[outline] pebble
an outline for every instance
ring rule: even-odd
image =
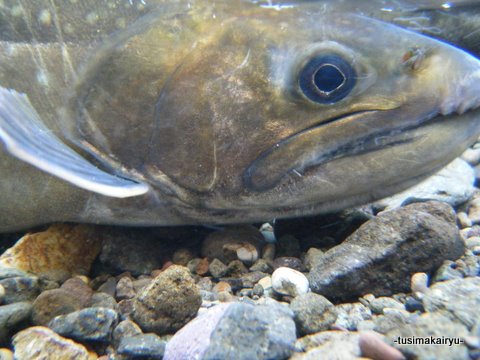
[[[119,301],[125,299],[130,299],[134,297],[135,297],[136,293],[134,287],[132,279],[129,277],[123,277],[117,282],[116,287],[115,295],[116,293],[116,299]]]
[[[272,297],[273,295],[272,280],[271,276],[266,276],[258,281],[258,285],[262,287],[264,292],[264,295],[267,297]]]
[[[457,215],[457,219],[462,229],[471,227],[473,224],[471,220],[469,218],[466,212],[458,212]]]
[[[369,303],[369,307],[373,313],[378,314],[383,314],[385,309],[397,309],[404,310],[405,308],[403,304],[396,300],[392,298],[386,297],[380,297],[372,299]]]
[[[270,263],[264,259],[259,259],[248,269],[252,272],[254,272],[256,271],[270,274],[273,272],[273,268],[271,264],[272,263]]]
[[[297,352],[290,360],[315,360],[319,359],[344,360],[358,360],[361,355],[359,343],[359,334],[355,332],[339,331],[324,331],[297,339],[295,346]]]
[[[258,258],[265,239],[258,229],[250,225],[243,226],[230,227],[212,233],[208,235],[202,244],[201,252],[201,256],[212,260],[216,258],[226,264],[234,260],[239,260],[249,264],[254,263]]]
[[[306,276],[300,272],[287,267],[280,267],[273,272],[272,277],[272,287],[275,292],[284,295],[288,295],[294,297],[298,295],[305,294],[309,291],[309,282]]]
[[[463,274],[458,270],[456,262],[449,260],[445,260],[442,265],[436,270],[432,279],[432,283],[440,282],[459,278],[463,278]]]
[[[335,327],[341,328],[353,331],[357,330],[359,324],[364,321],[372,319],[372,314],[370,309],[364,305],[358,302],[359,303],[348,303],[336,305],[337,318],[334,324]]]
[[[3,299],[3,303],[8,304],[25,301],[33,301],[38,295],[40,291],[40,285],[37,277],[29,276],[23,277],[11,277],[0,280],[0,285],[4,288],[5,292]]]
[[[219,281],[213,288],[213,291],[217,293],[227,292],[229,293],[233,293],[233,291],[231,285],[227,282],[223,281]]]
[[[203,276],[207,274],[209,270],[209,263],[207,258],[194,258],[188,262],[187,266],[191,273]]]
[[[125,337],[129,337],[137,335],[142,334],[142,331],[139,326],[130,319],[127,319],[120,322],[114,329],[112,335],[112,342],[114,347],[117,348],[120,343],[121,339]]]
[[[101,285],[99,286],[98,291],[99,292],[103,292],[108,294],[113,297],[117,296],[116,295],[116,291],[117,281],[114,277],[110,277]]]
[[[10,349],[2,348],[0,350],[0,360],[14,360],[14,356],[13,352]]]
[[[93,290],[81,279],[77,277],[73,278],[70,278],[61,285],[60,289],[65,291],[76,297],[79,301],[82,307],[86,306],[90,301],[93,294]]]
[[[372,319],[372,323],[375,325],[369,330],[373,330],[379,333],[384,334],[391,330],[403,325],[408,324],[412,318],[411,314],[405,310],[393,309],[385,309],[385,315],[375,316]],[[359,330],[365,329],[365,323],[359,323]]]
[[[216,259],[213,259],[209,265],[209,271],[212,276],[217,279],[222,277],[226,274],[228,269],[226,265],[219,260],[215,258]]]
[[[240,279],[243,287],[253,288],[254,285],[260,281],[260,280],[268,275],[267,273],[259,272],[249,272],[244,274],[240,277]]]
[[[227,268],[226,275],[234,277],[239,277],[249,272],[247,268],[242,261],[238,260],[233,260],[228,264]]]
[[[194,254],[188,249],[184,248],[180,248],[176,250],[175,251],[172,256],[172,262],[177,265],[186,266],[191,260],[195,258]]]
[[[274,243],[267,243],[263,248],[262,259],[263,259],[269,263],[271,263],[274,261],[276,253],[276,247]]]
[[[89,304],[88,302],[87,307],[99,307],[108,308],[117,311],[119,307],[115,299],[111,296],[106,293],[100,292],[98,293],[94,293],[90,299]]]
[[[428,285],[429,279],[427,274],[423,272],[419,272],[412,275],[410,284],[412,293],[419,298],[425,294],[428,290]]]
[[[164,360],[201,358],[206,359],[236,359],[241,360],[260,359],[286,359],[291,355],[296,338],[293,314],[287,307],[279,304],[261,305],[253,305],[237,302],[217,305],[207,311],[189,323],[174,335],[172,339],[167,343]]]
[[[33,303],[32,316],[32,320],[33,324],[46,326],[54,317],[70,313],[81,309],[83,306],[82,300],[64,289],[51,289],[53,290],[48,290],[40,294]]]
[[[413,204],[397,210],[388,211],[365,223],[341,244],[327,251],[317,265],[312,268],[308,276],[312,290],[336,301],[345,301],[369,293],[379,296],[386,296],[399,292],[407,292],[410,287],[410,276],[416,272],[431,272],[440,266],[445,259],[458,259],[464,253],[464,244],[459,235],[455,222],[455,216],[450,205],[438,202],[426,202]]]
[[[428,312],[440,312],[444,315],[452,320],[462,323],[469,329],[473,328],[479,321],[478,314],[478,309],[480,309],[480,277],[473,277],[469,278],[456,279],[437,283],[431,286],[429,290],[425,295],[423,299],[424,308]]]
[[[158,335],[151,333],[147,334],[141,334],[130,336],[123,337],[121,340],[117,350],[118,354],[125,356],[128,358],[147,358],[152,360],[157,359],[161,360],[163,358],[165,350],[166,342],[162,340]]]
[[[137,296],[134,300],[134,304],[132,316],[135,322],[146,332],[154,332],[160,335],[177,331],[195,316],[202,302],[200,291],[196,285],[188,269],[178,265],[173,265],[167,269],[158,276],[144,289]]]
[[[390,210],[398,208],[408,199],[429,200],[435,200],[449,204],[452,206],[456,206],[466,202],[472,197],[475,190],[474,184],[475,180],[475,173],[472,167],[462,159],[457,158],[437,173],[418,184],[402,192],[390,197],[381,200],[375,203],[375,206]]]
[[[82,342],[89,341],[100,341],[104,342],[110,339],[113,329],[116,325],[118,318],[117,312],[111,309],[105,308],[86,308],[66,315],[56,316],[47,326],[60,335]]]
[[[147,277],[143,278],[140,278],[132,282],[134,288],[134,292],[137,293],[139,293],[140,292],[150,284],[153,278]]]
[[[313,293],[307,293],[295,297],[290,304],[290,308],[294,314],[294,319],[297,326],[297,332],[301,335],[311,334],[329,329],[332,324],[337,320],[337,311],[334,305],[323,296]]]
[[[404,305],[406,310],[410,312],[424,312],[425,310],[422,302],[412,297],[408,297]]]
[[[466,246],[471,249],[475,247],[476,247],[480,246],[480,237],[476,236],[472,237],[470,237],[466,239]]]
[[[304,263],[306,270],[310,271],[312,269],[318,266],[321,261],[322,261],[324,253],[322,250],[315,248],[311,247],[307,252],[304,258]]]
[[[0,306],[0,343],[4,344],[9,342],[9,335],[21,324],[29,320],[32,310],[32,305],[28,302],[19,302],[11,304]]]
[[[81,274],[88,274],[92,265],[100,250],[103,237],[99,227],[88,225],[55,224],[51,226],[45,231],[27,234],[18,241],[0,257],[0,266],[12,267],[53,281],[62,282],[74,275]]]
[[[466,150],[465,151],[461,156],[462,159],[467,162],[471,165],[474,166],[479,164],[480,162],[480,148],[470,148]]]
[[[18,360],[41,360],[45,359],[78,360],[90,360],[98,358],[94,353],[88,351],[84,346],[73,341],[62,337],[50,329],[45,327],[30,327],[18,333],[13,337],[14,357]]]

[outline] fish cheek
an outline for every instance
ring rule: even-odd
[[[147,157],[145,162],[149,168],[157,168],[172,179],[179,185],[194,191],[202,192],[207,191],[213,186],[215,179],[215,141],[212,120],[214,116],[208,100],[201,90],[202,81],[204,74],[201,67],[186,63],[180,67],[173,75],[162,91],[155,106],[154,125],[148,150]]]

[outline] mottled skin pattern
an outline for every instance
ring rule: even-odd
[[[53,1],[5,0],[0,13],[0,86],[26,93],[44,121],[62,140],[99,167],[148,184],[151,190],[145,195],[123,199],[111,198],[82,190],[22,162],[0,151],[0,232],[55,221],[70,221],[119,224],[160,225],[246,222],[336,210],[389,195],[403,189],[434,172],[460,154],[480,133],[479,111],[471,110],[479,104],[473,83],[480,74],[480,64],[462,52],[434,40],[357,14],[388,18],[379,8],[383,2],[373,2],[362,12],[349,1],[339,1],[335,7],[323,2],[301,3],[294,7],[274,8],[242,1]],[[298,88],[298,73],[312,56],[322,53],[335,53],[351,62],[359,78],[352,92],[340,102],[323,106],[306,99]],[[421,50],[418,62],[405,62],[405,55],[412,49]]]

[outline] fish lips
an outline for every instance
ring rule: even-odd
[[[301,182],[303,177],[312,170],[321,171],[321,166],[332,161],[348,157],[362,155],[398,145],[403,145],[420,140],[421,135],[414,130],[426,125],[462,116],[457,114],[445,116],[441,115],[437,109],[423,110],[414,107],[409,109],[402,107],[390,110],[369,110],[356,112],[338,117],[300,131],[278,142],[259,155],[244,172],[243,177],[244,185],[248,191],[257,192],[264,192],[272,189],[281,184],[284,179],[296,179]]]

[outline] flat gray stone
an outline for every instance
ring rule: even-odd
[[[423,303],[427,312],[440,312],[451,319],[462,323],[469,329],[473,328],[476,324],[480,324],[480,319],[479,315],[480,307],[480,277],[472,277],[468,278],[456,279],[437,283],[431,286],[423,298]]]
[[[47,326],[60,335],[80,341],[108,341],[111,337],[112,332],[118,320],[118,315],[114,310],[106,308],[88,308],[65,315],[57,316]]]
[[[126,356],[129,358],[135,358],[162,359],[165,351],[166,342],[160,339],[160,337],[155,334],[150,333],[148,334],[140,334],[132,336],[123,337],[120,342],[117,352],[122,355]]]
[[[11,332],[15,330],[16,326],[28,320],[30,317],[32,309],[32,305],[28,302],[20,302],[11,304],[0,306],[0,343],[5,344],[9,339],[8,337]]]
[[[174,335],[167,345],[164,357],[165,360],[188,359],[200,359],[204,360],[223,359],[237,359],[241,360],[260,359],[286,359],[292,354],[296,337],[295,324],[293,320],[293,314],[289,308],[280,304],[258,305],[252,305],[244,303],[230,303],[218,305],[208,310],[203,314],[192,321]]]
[[[297,329],[300,334],[310,334],[326,330],[328,330],[332,324],[337,320],[337,311],[334,305],[323,296],[313,293],[308,293],[306,294],[300,295],[294,298],[290,304],[290,307],[294,314],[294,319],[297,326]]]

